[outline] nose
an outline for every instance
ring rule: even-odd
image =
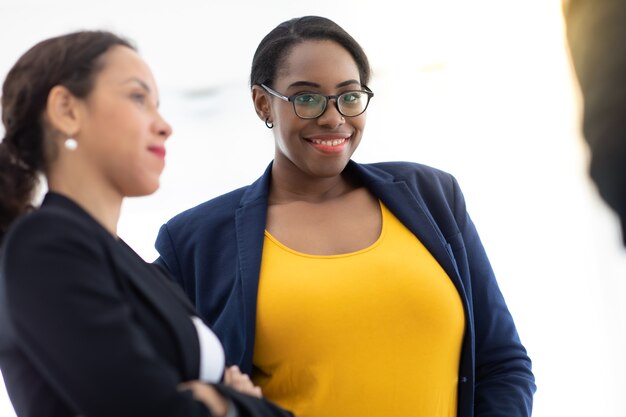
[[[155,133],[159,136],[163,137],[163,139],[167,139],[172,134],[173,130],[170,124],[162,117],[160,113],[156,112],[156,120],[153,126]]]
[[[328,127],[335,128],[345,123],[345,119],[343,115],[339,111],[337,101],[335,98],[331,98],[328,102],[326,108],[323,113],[319,116],[317,120],[319,125],[330,126]]]

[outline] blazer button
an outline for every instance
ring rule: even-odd
[[[468,380],[468,378],[463,376],[460,378],[460,382],[462,383],[466,383]]]

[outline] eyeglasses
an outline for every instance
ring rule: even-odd
[[[326,110],[329,100],[335,100],[335,104],[338,111],[342,116],[349,117],[353,117],[358,116],[365,112],[370,100],[375,94],[367,87],[362,85],[363,90],[346,91],[338,95],[333,95],[327,96],[315,93],[300,93],[290,96],[285,96],[277,92],[264,84],[260,86],[270,94],[293,104],[294,111],[297,116],[303,119],[314,119],[320,117]]]

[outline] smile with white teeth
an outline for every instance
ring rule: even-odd
[[[346,138],[342,138],[340,139],[325,140],[315,139],[311,139],[311,142],[322,145],[327,146],[337,146],[343,144],[346,140]]]

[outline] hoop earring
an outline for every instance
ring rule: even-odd
[[[71,151],[75,151],[77,149],[78,145],[78,143],[74,138],[70,137],[64,141],[64,146],[67,150]]]
[[[266,117],[265,124],[268,129],[272,129],[274,126],[273,122],[270,122],[268,117],[267,119]]]

